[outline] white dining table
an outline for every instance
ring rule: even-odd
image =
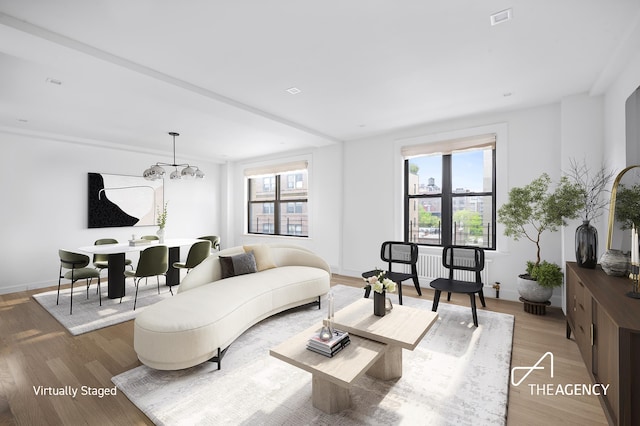
[[[180,262],[180,247],[185,246],[190,246],[201,240],[190,238],[174,238],[166,240],[161,244],[156,240],[152,240],[148,243],[137,245],[131,245],[127,243],[108,244],[85,246],[78,248],[75,250],[91,254],[104,254],[108,255],[108,297],[112,299],[123,297],[125,293],[125,257],[127,253],[140,252],[149,247],[161,245],[167,246],[169,250],[169,261],[168,270],[166,274],[166,285],[171,286],[178,285],[180,281],[180,273],[179,269],[173,267],[173,262]]]

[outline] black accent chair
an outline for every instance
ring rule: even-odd
[[[480,299],[482,306],[486,307],[483,291],[483,285],[481,277],[481,272],[484,268],[485,264],[485,257],[483,248],[471,246],[445,246],[443,250],[442,262],[443,266],[449,270],[449,278],[437,278],[431,282],[430,286],[435,289],[432,311],[437,311],[441,293],[446,290],[447,294],[447,301],[450,301],[451,293],[465,293],[469,295],[474,325],[478,326],[475,295],[477,293]],[[454,270],[475,272],[475,281],[466,281],[454,279]]]
[[[417,274],[418,246],[414,243],[390,241],[386,241],[381,246],[380,258],[388,264],[388,269],[385,273],[385,277],[395,282],[398,287],[398,292],[399,304],[402,305],[402,287],[401,283],[406,280],[412,279],[415,287],[419,296],[422,295]],[[411,273],[395,272],[392,271],[392,264],[398,264],[409,265]],[[380,271],[377,270],[363,272],[362,277],[366,279],[374,275]],[[368,298],[371,290],[368,286],[365,290],[364,298]]]

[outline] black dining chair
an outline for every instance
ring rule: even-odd
[[[485,255],[483,249],[475,246],[460,246],[452,245],[443,247],[442,265],[449,270],[448,278],[437,278],[430,283],[430,286],[435,289],[435,293],[432,307],[432,311],[436,312],[442,292],[447,292],[447,301],[450,301],[451,293],[463,293],[469,295],[474,325],[477,327],[478,323],[475,296],[477,292],[480,299],[482,306],[486,307],[483,291],[483,284],[481,276],[481,272],[485,266]],[[473,273],[475,279],[472,281],[455,279],[454,271],[469,271]]]

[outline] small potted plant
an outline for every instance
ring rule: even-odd
[[[167,217],[167,206],[168,202],[166,202],[163,207],[161,211],[158,206],[157,213],[157,224],[159,227],[157,234],[159,238],[159,242],[160,244],[164,243],[164,229],[166,225]]]
[[[510,190],[508,202],[501,206],[498,212],[498,221],[505,225],[504,234],[517,241],[524,237],[536,245],[536,260],[527,262],[526,273],[519,276],[518,283],[518,290],[522,298],[530,302],[545,302],[550,299],[554,288],[563,285],[563,274],[561,268],[556,264],[541,260],[541,248],[540,244],[541,236],[545,231],[554,232],[561,226],[566,224],[565,218],[575,218],[583,205],[583,192],[576,184],[572,184],[567,177],[562,177],[554,189],[550,191],[551,178],[544,172],[542,175],[524,187],[515,187]]]

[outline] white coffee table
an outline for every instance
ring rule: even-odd
[[[351,343],[332,358],[326,357],[306,349],[306,345],[310,336],[321,329],[320,323],[294,336],[269,351],[270,355],[312,373],[312,402],[314,407],[331,414],[344,410],[350,406],[350,385],[365,372],[370,376],[383,380],[395,379],[402,376],[402,348],[413,350],[437,319],[437,313],[398,305],[384,317],[373,316],[373,303],[371,299],[360,299],[335,313],[335,328],[349,332]]]

